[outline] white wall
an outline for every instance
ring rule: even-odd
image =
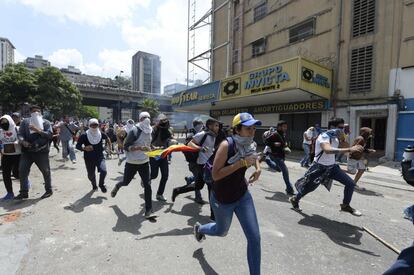
[[[389,96],[393,96],[394,95],[394,91],[399,89],[401,91],[401,95],[405,97],[406,98],[414,98],[414,68],[410,68],[404,69],[399,68],[397,69],[393,69],[390,71],[389,92]]]

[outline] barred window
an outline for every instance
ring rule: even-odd
[[[233,62],[234,64],[239,62],[239,51],[238,49],[234,49],[233,52]]]
[[[240,26],[239,27],[240,22],[239,17],[238,17],[234,19],[234,24],[233,29],[234,31],[238,31]]]
[[[353,15],[352,32],[352,36],[355,37],[374,32],[375,28],[375,10],[376,0],[353,0]]]
[[[261,55],[265,53],[266,45],[266,39],[264,38],[262,38],[257,40],[252,43],[252,57],[255,57]]]
[[[313,36],[315,33],[315,22],[316,22],[315,18],[311,18],[313,19],[308,20],[297,25],[289,29],[289,43],[293,43],[304,39]]]
[[[351,52],[350,72],[349,87],[350,92],[354,93],[359,92],[367,92],[371,91],[372,86],[373,64],[373,47],[371,44],[370,46],[354,49]]]
[[[254,8],[254,22],[258,21],[266,16],[267,12],[267,1],[264,1],[258,5]]]

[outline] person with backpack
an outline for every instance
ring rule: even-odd
[[[155,149],[164,149],[169,147],[172,142],[173,138],[173,134],[170,128],[170,124],[168,119],[165,114],[160,114],[157,119],[157,124],[153,128],[152,135],[152,139],[151,146]],[[154,158],[150,158],[151,176],[151,180],[157,179],[159,171],[161,171],[161,177],[158,190],[157,189],[156,199],[159,201],[166,202],[167,200],[163,195],[169,175],[169,165],[168,158],[160,158],[158,159]]]
[[[289,195],[294,195],[294,190],[290,181],[289,176],[289,172],[287,167],[285,163],[285,157],[287,153],[290,153],[290,149],[288,145],[286,134],[288,126],[286,122],[282,120],[278,122],[276,130],[265,140],[265,145],[269,146],[271,151],[269,155],[270,160],[274,162],[279,169],[281,170],[286,187],[285,191]]]
[[[256,152],[256,144],[253,139],[255,135],[256,125],[261,125],[260,121],[253,118],[252,114],[246,113],[239,113],[234,118],[232,123],[233,131],[233,136],[228,138],[220,144],[215,156],[212,169],[213,184],[210,199],[210,204],[213,209],[215,217],[215,222],[202,225],[198,222],[194,224],[194,233],[196,240],[200,242],[204,240],[206,235],[213,236],[226,236],[231,225],[233,214],[235,213],[239,221],[247,240],[247,256],[250,274],[255,275],[260,274],[261,256],[261,242],[259,226],[253,199],[248,189],[248,185],[251,185],[259,179],[261,172],[259,161]],[[256,169],[247,182],[245,176],[246,170],[251,166],[255,166]]]
[[[150,174],[149,158],[145,153],[151,150],[151,140],[153,128],[151,126],[150,114],[147,112],[141,112],[139,115],[139,123],[128,132],[124,145],[124,149],[126,152],[126,162],[124,170],[124,176],[123,180],[117,183],[111,192],[111,197],[115,197],[122,186],[128,186],[138,171],[144,188],[145,208],[145,219],[151,219],[157,216],[153,213],[152,204],[152,194]]]
[[[366,148],[367,143],[370,138],[372,138],[372,129],[367,127],[362,127],[360,130],[360,135],[354,141],[352,146],[356,145],[360,145],[364,148],[364,152],[360,153],[356,152],[349,154],[347,165],[347,169],[348,173],[355,175],[354,182],[356,187],[359,180],[362,176],[366,169],[364,161],[365,161],[364,154],[367,153],[372,153],[377,152],[373,149]]]
[[[47,198],[53,195],[50,166],[49,153],[49,142],[52,138],[52,128],[50,122],[43,118],[40,107],[34,105],[30,107],[31,117],[23,120],[19,129],[19,133],[18,135],[20,143],[22,146],[22,152],[19,164],[20,194],[14,198],[17,200],[27,199],[29,189],[28,178],[32,164],[35,163],[39,169],[43,176],[45,189],[45,193],[41,197],[41,199]]]
[[[92,185],[92,188],[95,192],[98,188],[96,182],[95,170],[97,170],[100,175],[99,180],[99,187],[103,193],[106,193],[107,191],[105,184],[105,178],[107,174],[107,170],[105,160],[103,153],[104,149],[103,144],[103,140],[108,144],[112,143],[111,142],[108,136],[104,133],[99,130],[99,123],[97,119],[93,118],[89,120],[89,128],[85,133],[80,136],[76,145],[76,149],[84,152],[84,159],[88,177]]]
[[[14,199],[14,195],[11,176],[13,171],[18,178],[18,168],[20,159],[21,151],[21,146],[19,143],[18,134],[18,130],[16,125],[13,119],[9,115],[5,115],[0,118],[0,143],[2,144],[1,155],[2,155],[1,160],[2,174],[4,183],[7,193],[3,198],[5,200],[9,200]]]
[[[64,161],[68,161],[68,154],[70,158],[70,159],[74,165],[76,162],[76,155],[73,146],[73,141],[71,145],[69,142],[73,140],[73,136],[75,136],[77,131],[78,131],[79,127],[77,127],[73,121],[70,121],[69,116],[65,115],[62,122],[60,122],[58,126],[60,130],[59,135],[62,146],[62,157]]]
[[[201,131],[192,137],[192,139],[187,145],[200,151],[186,154],[186,159],[189,163],[189,169],[193,174],[195,178],[193,183],[179,187],[173,189],[172,197],[172,201],[175,202],[176,197],[181,194],[196,190],[200,190],[205,186],[203,171],[204,166],[209,159],[214,153],[214,147],[217,135],[219,131],[219,122],[213,118],[209,118],[206,122],[206,129]],[[210,194],[210,188],[208,185],[209,192]]]
[[[184,178],[187,184],[188,185],[193,183],[195,179],[197,170],[194,168],[197,166],[196,159],[198,159],[193,157],[194,153],[192,152],[183,152],[188,163],[189,170],[192,174],[192,176],[187,176]],[[204,124],[202,120],[198,118],[197,118],[193,120],[192,125],[193,123],[193,128],[189,129],[186,134],[185,145],[188,145],[191,141],[195,135],[203,130]],[[205,204],[205,202],[202,197],[201,192],[201,190],[195,189],[195,202],[199,204]]]
[[[364,149],[361,145],[357,145],[347,148],[338,148],[339,144],[339,137],[343,134],[344,124],[344,120],[341,118],[335,118],[329,121],[328,126],[329,130],[319,135],[316,141],[315,148],[315,161],[302,178],[297,181],[296,186],[298,193],[289,199],[295,211],[301,211],[299,204],[300,199],[317,188],[320,184],[324,184],[329,190],[333,180],[336,180],[345,186],[343,202],[340,206],[341,211],[347,212],[357,216],[362,216],[361,212],[351,207],[350,204],[354,190],[355,185],[353,180],[336,164],[335,158],[335,154],[342,152],[347,153],[345,152],[353,153],[357,152],[362,153]]]

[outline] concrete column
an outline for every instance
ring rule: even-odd
[[[386,145],[385,150],[385,157],[389,160],[394,160],[395,153],[395,149],[396,137],[397,126],[398,108],[396,104],[389,104],[388,107],[387,129]]]

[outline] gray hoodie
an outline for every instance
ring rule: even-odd
[[[138,131],[138,129],[135,125],[128,133],[126,138],[125,140],[124,147],[126,151],[127,162],[133,164],[138,162],[143,164],[149,161],[149,157],[146,155],[144,151],[130,151],[129,147],[134,146],[150,146],[151,142],[151,133],[145,133],[144,131],[140,130]],[[138,132],[140,132],[138,139],[136,139]]]

